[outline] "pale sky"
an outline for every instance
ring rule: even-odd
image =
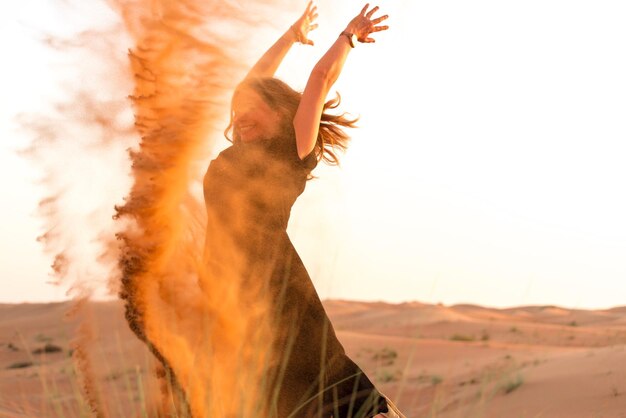
[[[626,87],[626,4],[622,1],[573,1],[549,0],[518,2],[456,0],[452,1],[380,1],[381,10],[390,15],[388,32],[376,34],[377,44],[356,46],[335,88],[343,95],[342,109],[361,116],[360,128],[352,131],[353,141],[339,168],[322,168],[295,205],[289,231],[322,298],[482,304],[497,307],[533,304],[550,304],[587,309],[626,305]],[[66,25],[66,17],[46,9],[46,2],[31,0],[0,6],[0,34],[11,59],[3,64],[0,130],[3,138],[0,154],[3,190],[0,279],[0,302],[43,301],[63,298],[64,290],[47,284],[50,260],[35,239],[42,231],[35,207],[45,193],[33,185],[39,171],[12,151],[29,139],[16,131],[11,119],[16,113],[36,111],[58,87],[50,55],[35,41],[33,28]],[[362,4],[320,0],[319,28],[311,34],[315,47],[295,46],[277,75],[297,88],[303,88],[308,72]],[[251,41],[250,64],[297,17],[298,6],[293,13],[283,12]]]

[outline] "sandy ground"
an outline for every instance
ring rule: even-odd
[[[536,306],[496,309],[467,305],[448,306],[413,303],[397,304],[327,301],[325,305],[340,339],[352,357],[409,418],[422,417],[460,418],[465,417],[540,417],[557,418],[626,417],[626,308],[597,311],[564,309],[552,306]],[[77,315],[88,319],[89,327],[81,327],[67,314],[71,303],[0,305],[0,417],[88,417],[90,408],[82,396],[81,387],[86,377],[77,371],[76,363],[81,357],[72,348],[77,335],[92,342],[88,360],[91,365],[91,391],[105,403],[109,417],[138,417],[151,415],[144,407],[155,388],[150,386],[154,363],[144,346],[128,330],[119,303],[101,302],[79,308]]]

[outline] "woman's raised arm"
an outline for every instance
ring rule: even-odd
[[[308,45],[314,45],[313,41],[308,38],[308,33],[318,27],[314,22],[318,15],[316,6],[314,6],[312,1],[309,1],[305,11],[287,31],[268,49],[247,74],[246,78],[255,77],[273,77],[276,71],[293,44],[297,42]]]
[[[302,159],[311,153],[315,146],[319,130],[319,126],[325,101],[330,89],[339,76],[349,52],[354,46],[354,38],[362,43],[374,43],[374,39],[370,37],[371,33],[388,29],[389,26],[377,25],[389,17],[385,15],[377,18],[373,18],[374,13],[378,10],[377,6],[368,11],[369,4],[366,4],[359,14],[351,20],[347,27],[314,67],[308,80],[299,106],[293,121],[295,130],[298,155]]]

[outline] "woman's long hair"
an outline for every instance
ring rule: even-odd
[[[345,113],[333,114],[328,111],[338,108],[341,100],[340,96],[337,92],[336,97],[326,102],[323,108],[318,135],[314,149],[317,160],[322,160],[331,165],[339,165],[339,160],[336,153],[337,150],[346,151],[350,137],[343,129],[345,127],[354,128],[359,117],[351,118]],[[235,92],[235,96],[239,89],[247,87],[253,89],[272,109],[280,111],[289,122],[293,121],[303,94],[293,89],[287,83],[275,78],[249,78],[240,83]],[[226,138],[233,143],[233,140],[230,136],[233,123],[233,112],[232,107],[229,124],[224,133]]]

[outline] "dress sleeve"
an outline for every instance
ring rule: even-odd
[[[317,165],[317,159],[315,149],[302,159],[298,155],[296,142],[294,133],[293,137],[280,139],[277,145],[277,153],[292,163],[295,168],[305,171],[307,174],[313,170]]]

